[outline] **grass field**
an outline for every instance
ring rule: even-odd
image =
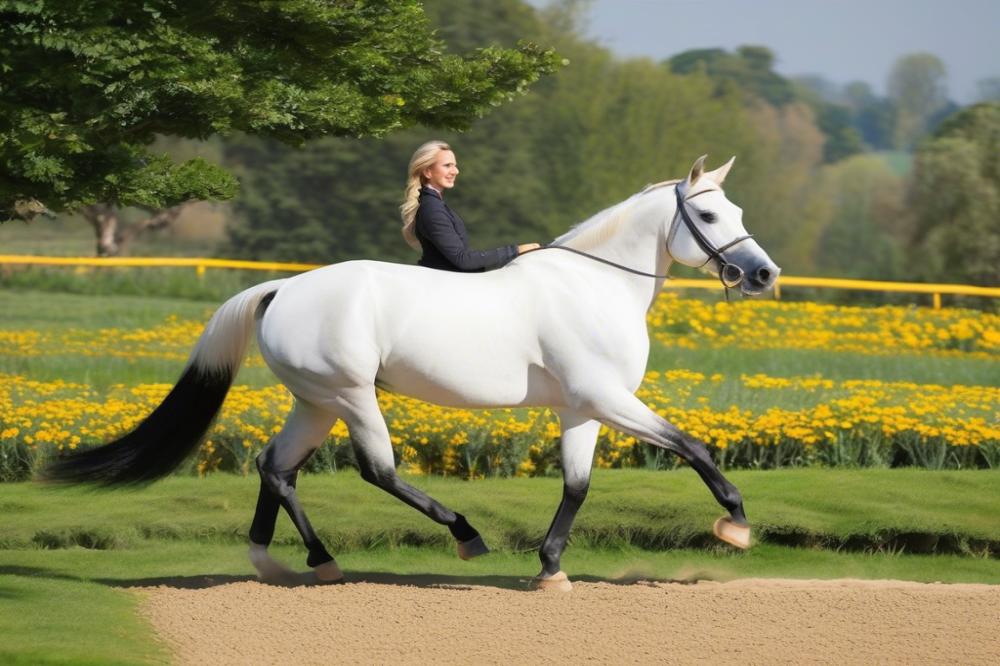
[[[590,496],[580,513],[563,565],[575,580],[723,580],[745,576],[816,578],[897,578],[920,581],[1000,583],[999,473],[994,471],[932,472],[917,470],[818,470],[734,471],[729,476],[743,491],[758,543],[749,552],[736,552],[710,538],[710,522],[720,513],[706,488],[690,470],[659,472],[596,470]],[[245,579],[253,573],[245,557],[246,536],[256,491],[256,480],[219,474],[207,479],[171,478],[140,491],[95,492],[24,484],[0,484],[0,506],[5,517],[0,551],[0,661],[30,663],[141,663],[165,658],[143,622],[134,613],[139,598],[126,588],[155,585],[202,587]],[[560,497],[559,480],[540,478],[465,482],[435,477],[412,477],[411,482],[467,515],[495,551],[468,563],[457,560],[447,531],[359,479],[353,471],[334,475],[306,475],[298,486],[310,516],[351,580],[375,580],[399,584],[456,583],[521,588],[538,569],[536,550]],[[280,518],[275,554],[302,570],[305,553],[287,519]]]
[[[743,492],[758,543],[746,554],[716,543],[709,530],[720,509],[692,471],[598,470],[562,563],[575,580],[720,579],[749,576],[897,578],[920,581],[1000,583],[1000,470],[936,471],[886,468],[891,460],[866,460],[877,469],[850,469],[892,423],[879,410],[900,410],[928,441],[986,433],[975,446],[938,448],[947,455],[992,445],[1000,371],[994,315],[963,311],[837,309],[736,304],[727,309],[679,300],[680,322],[665,309],[651,325],[654,339],[643,399],[715,445],[741,428],[759,438],[777,437],[761,451],[777,451],[782,443],[835,431],[836,444],[797,445],[799,469],[726,472]],[[98,492],[15,483],[0,484],[0,663],[149,663],[168,658],[136,611],[135,585],[211,586],[252,575],[244,548],[256,490],[256,479],[221,473],[202,478],[179,475],[140,491]],[[543,412],[447,413],[386,397],[391,428],[399,435],[403,471],[424,471],[408,480],[468,516],[495,551],[470,563],[458,561],[446,531],[361,481],[355,472],[304,475],[299,487],[313,521],[350,577],[401,584],[472,583],[517,588],[538,570],[536,550],[560,497],[559,471],[549,453],[531,450],[544,437],[551,448],[551,415]],[[215,280],[158,284],[152,291],[173,296],[132,296],[121,290],[148,291],[149,284],[120,285],[121,276],[53,275],[39,292],[16,282],[0,293],[0,458],[48,440],[50,446],[103,441],[145,414],[179,374],[195,337],[230,285]],[[244,465],[279,422],[289,400],[253,355],[241,372],[209,455],[198,454],[199,470],[210,471],[216,445],[228,436]],[[474,475],[466,467],[447,468],[448,452],[474,445],[511,463]],[[734,327],[753,308],[778,334],[741,346],[734,341]],[[275,553],[302,569],[305,551],[286,518],[280,518]],[[597,461],[601,467],[646,449],[607,432]],[[444,469],[464,476],[487,476],[472,483],[427,473]],[[346,433],[336,433],[326,451],[346,451]],[[813,423],[826,407],[841,409],[817,428]],[[672,457],[645,458],[647,466],[673,466]],[[807,457],[816,449],[843,454],[839,458]],[[713,419],[728,419],[727,431],[711,432]],[[724,458],[741,444],[715,449]],[[488,449],[491,441],[508,442],[508,448]],[[503,472],[520,478],[488,478]],[[941,467],[961,460],[940,458]]]

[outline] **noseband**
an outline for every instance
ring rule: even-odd
[[[738,286],[743,280],[744,272],[741,268],[725,259],[724,252],[739,243],[754,237],[750,234],[735,239],[721,247],[715,247],[707,237],[700,231],[691,218],[687,211],[686,202],[700,195],[714,190],[705,190],[686,198],[687,183],[678,183],[675,187],[677,213],[671,223],[671,227],[667,235],[666,248],[668,255],[674,258],[670,251],[670,243],[678,228],[676,222],[678,214],[698,246],[709,256],[699,268],[703,267],[714,259],[719,267],[718,276],[723,286],[727,289]]]

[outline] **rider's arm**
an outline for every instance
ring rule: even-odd
[[[419,235],[431,243],[457,270],[467,272],[500,268],[518,255],[517,245],[509,245],[490,250],[479,251],[470,249],[455,227],[442,202],[438,200],[422,201],[416,217],[416,230]]]

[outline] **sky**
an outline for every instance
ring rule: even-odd
[[[659,60],[689,49],[719,47],[730,51],[743,44],[766,45],[776,54],[775,69],[784,76],[816,74],[840,84],[856,80],[867,81],[878,94],[885,94],[885,82],[898,56],[925,51],[938,56],[946,65],[949,98],[964,105],[976,100],[976,81],[1000,75],[1000,0],[751,0],[593,0],[587,18],[585,34],[622,57],[645,56]],[[550,0],[528,0],[532,4],[543,7]]]

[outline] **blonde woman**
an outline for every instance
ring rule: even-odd
[[[441,141],[431,141],[419,147],[410,160],[404,201],[400,208],[403,222],[402,234],[410,246],[423,252],[418,265],[431,268],[462,272],[479,272],[501,267],[525,251],[540,247],[537,243],[505,246],[490,250],[481,251],[469,249],[467,230],[463,221],[444,201],[444,191],[453,188],[459,171],[455,156],[449,145]]]

